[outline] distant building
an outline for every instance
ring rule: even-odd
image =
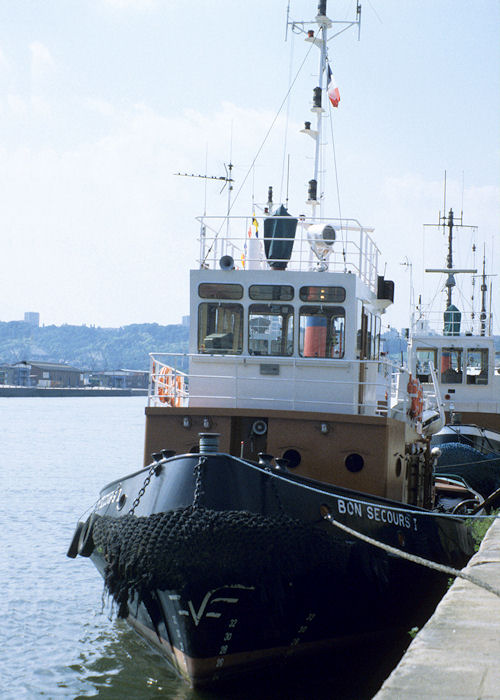
[[[7,384],[12,383],[9,381],[10,377],[11,365],[7,364],[1,364],[0,367],[0,384]]]
[[[4,384],[18,386],[31,386],[30,375],[31,366],[24,363],[17,363],[12,365],[6,365],[4,369]]]
[[[82,385],[82,371],[75,367],[63,363],[33,362],[22,361],[11,366],[9,379],[12,379],[8,383],[20,386],[61,387],[78,387]]]
[[[181,322],[183,327],[189,327],[190,325],[190,316],[188,315],[186,316],[182,316]]]
[[[429,319],[418,319],[415,324],[415,332],[419,334],[435,335],[436,333],[432,331],[430,327],[430,323]]]
[[[25,312],[24,315],[24,321],[34,326],[39,327],[40,323],[40,316],[39,312]]]
[[[149,371],[135,370],[119,369],[119,370],[95,372],[89,372],[84,382],[91,386],[98,386],[111,388],[128,389],[136,388],[147,389],[149,381]]]

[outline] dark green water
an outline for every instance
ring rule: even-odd
[[[169,670],[164,661],[121,621],[112,618],[100,577],[89,560],[70,560],[65,555],[76,522],[92,506],[102,485],[142,466],[144,423],[144,398],[67,398],[0,398],[0,589],[0,697],[4,700],[19,700],[23,698],[78,698],[95,697],[113,699],[166,698],[172,700],[244,700],[282,698],[292,700],[348,698],[358,700],[371,698],[396,661],[402,646],[383,646],[342,654],[336,652],[323,659],[286,669],[277,667],[263,677],[211,693],[193,692]]]

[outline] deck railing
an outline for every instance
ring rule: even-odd
[[[487,336],[491,336],[492,320],[492,313],[484,313],[484,318],[478,313],[469,313],[457,311],[427,311],[421,310],[415,314],[412,331],[414,336],[436,335],[450,337],[450,339],[455,337],[474,336],[482,335]]]
[[[293,249],[290,260],[279,258],[266,259],[264,245],[264,217],[257,217],[258,229],[254,225],[254,218],[237,216],[223,217],[213,217],[205,216],[197,218],[201,223],[200,250],[200,268],[219,269],[219,263],[222,256],[228,255],[233,258],[235,266],[240,269],[269,269],[268,262],[287,262],[287,270],[302,270],[320,269],[335,272],[350,272],[358,275],[373,291],[377,291],[378,262],[380,253],[370,234],[374,229],[364,227],[355,219],[309,219],[299,216],[295,238],[280,238],[280,242],[288,241],[293,242]],[[308,237],[308,227],[313,224],[331,225],[335,230],[336,239],[325,256],[320,258],[314,253]],[[277,220],[290,220],[290,217],[272,216]]]
[[[308,361],[307,367],[322,368],[328,370],[319,376],[299,376],[304,367],[302,358],[286,358],[287,367],[291,368],[292,377],[266,376],[264,385],[262,375],[240,377],[237,369],[256,359],[251,356],[219,356],[188,354],[152,353],[148,406],[176,407],[203,406],[209,408],[215,406],[269,408],[293,410],[300,406],[301,410],[317,410],[315,406],[321,405],[321,410],[336,413],[390,416],[402,420],[407,420],[409,404],[407,387],[409,375],[406,370],[384,360],[354,360]],[[206,372],[188,372],[189,365],[193,360],[208,364]],[[353,378],[341,379],[333,369],[351,368]],[[193,393],[192,386],[197,385],[211,388],[203,392]],[[367,381],[359,381],[361,365]],[[344,399],[327,398],[343,393]],[[263,386],[266,388],[265,395],[258,395]],[[311,398],[304,394],[306,384]],[[315,386],[322,395],[312,391]],[[210,359],[216,364],[210,368]],[[293,398],[282,398],[286,394]],[[222,372],[221,359],[224,363]]]

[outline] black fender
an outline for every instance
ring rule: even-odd
[[[84,521],[79,521],[75,529],[70,545],[66,554],[70,558],[76,558],[78,551],[78,547],[80,535],[83,527],[84,527]]]
[[[90,557],[95,547],[92,534],[93,527],[97,517],[96,513],[92,513],[84,524],[80,532],[78,542],[78,555],[85,557]]]

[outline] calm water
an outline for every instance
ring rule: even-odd
[[[77,520],[92,506],[102,485],[142,466],[145,398],[66,398],[0,398],[0,584],[0,697],[4,700],[27,698],[73,698],[96,697],[111,699],[165,698],[179,700],[259,699],[370,698],[393,664],[387,652],[382,659],[359,655],[351,675],[346,673],[345,660],[336,655],[324,663],[296,670],[293,677],[276,669],[256,684],[216,693],[194,693],[170,672],[162,660],[124,622],[113,619],[100,577],[89,560],[67,558],[65,554]]]

